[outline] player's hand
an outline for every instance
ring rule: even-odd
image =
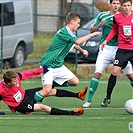
[[[93,36],[101,35],[103,33],[101,32],[97,31],[90,34]]]
[[[107,40],[103,41],[105,42],[102,42],[101,46],[101,50],[103,50],[103,49],[107,43]]]
[[[48,72],[49,71],[47,67],[47,66],[44,65],[43,67],[44,73]]]
[[[89,54],[87,50],[83,50],[83,55],[85,55],[85,57],[88,57]]]

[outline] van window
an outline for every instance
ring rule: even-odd
[[[6,2],[8,3],[4,3],[0,4],[0,25],[1,27],[2,16],[3,18],[3,24],[4,26],[13,25],[15,24],[14,11],[13,2]],[[1,13],[2,9],[1,11],[2,6],[3,4],[3,9],[4,13],[3,11],[4,18],[2,15],[2,11]]]

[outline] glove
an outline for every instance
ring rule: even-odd
[[[44,73],[48,72],[49,71],[47,67],[47,66],[44,65],[43,67]]]
[[[4,113],[1,109],[0,111],[0,115],[5,115],[5,111]]]

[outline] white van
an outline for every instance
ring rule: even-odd
[[[1,30],[0,37],[0,54],[1,54],[0,59],[3,59],[3,62],[9,62],[12,68],[13,67],[18,67],[22,66],[27,57],[27,55],[32,53],[34,47],[33,42],[33,24],[32,9],[31,0],[0,0],[0,32]],[[2,52],[1,50],[2,48],[3,50]],[[2,27],[3,24],[3,29]],[[2,37],[3,35],[3,38],[1,38]]]

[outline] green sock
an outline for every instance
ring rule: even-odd
[[[39,102],[44,98],[39,92],[38,90],[34,95],[34,100],[35,98],[36,102]]]
[[[92,102],[92,98],[94,94],[97,89],[99,81],[99,78],[94,77],[91,79],[90,86],[88,97],[88,100],[86,101]]]
[[[67,82],[65,82],[61,85],[60,85],[54,81],[53,82],[52,88],[57,87],[67,87],[71,85],[66,81]]]

